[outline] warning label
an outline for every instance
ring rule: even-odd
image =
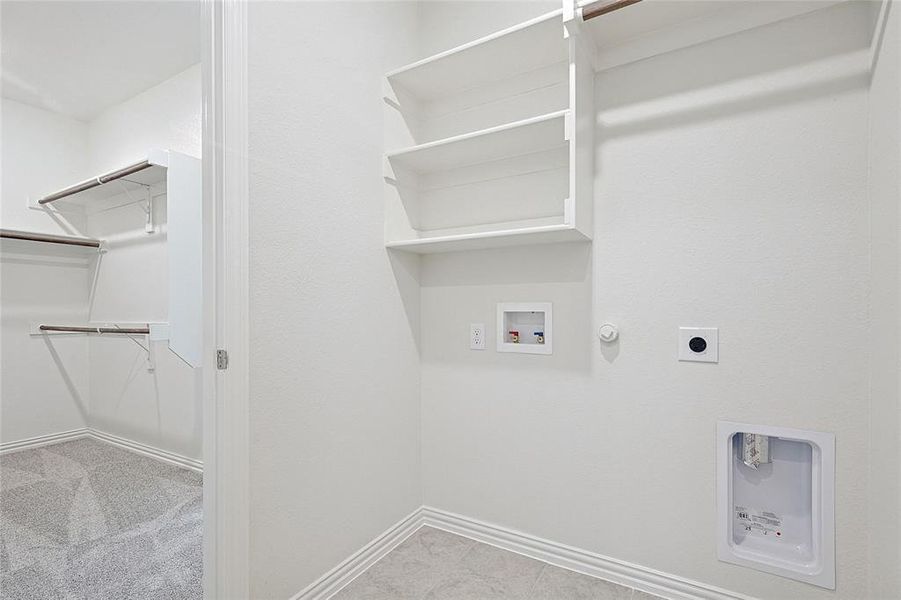
[[[782,536],[782,518],[774,513],[757,509],[735,505],[734,512],[736,523],[741,526],[746,533],[750,535],[772,536],[777,538]]]

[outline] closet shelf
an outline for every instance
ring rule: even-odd
[[[525,155],[566,146],[565,121],[568,111],[562,110],[540,116],[419,145],[389,153],[386,157],[392,165],[420,173],[439,172],[474,164],[485,163],[512,157]]]
[[[568,60],[568,50],[561,18],[562,10],[552,12],[392,71],[385,75],[392,86],[397,85],[423,101],[440,99],[457,92],[477,87]]]
[[[140,335],[150,335],[150,326],[140,327],[79,326],[49,325],[45,324],[40,324],[37,329],[42,333],[66,333],[111,334]]]
[[[34,199],[29,202],[33,208],[47,209],[84,208],[94,203],[121,195],[127,192],[135,195],[119,205],[129,204],[147,199],[147,190],[153,186],[165,184],[167,176],[168,152],[160,150],[151,150],[145,159],[96,176]]]
[[[66,246],[75,249],[79,249],[91,251],[99,251],[102,247],[102,240],[85,237],[48,234],[18,230],[0,229],[0,238],[4,239],[15,240],[13,243],[24,242],[31,242],[43,244],[51,244],[56,247]]]
[[[570,225],[548,225],[523,228],[418,238],[418,239],[386,242],[386,247],[395,250],[421,254],[471,250],[551,243],[574,242],[590,242],[591,238]]]
[[[586,21],[582,28],[596,49],[595,69],[600,71],[713,40],[831,6],[844,0],[822,0],[818,2],[670,2],[644,1],[629,5],[622,4],[623,8]],[[608,0],[577,2],[584,16],[594,11],[612,5]]]

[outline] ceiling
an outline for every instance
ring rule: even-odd
[[[200,61],[201,38],[200,1],[136,0],[94,1],[4,0],[0,5],[0,36],[2,52],[2,93],[4,97],[87,121],[91,120],[107,108],[150,88]]]

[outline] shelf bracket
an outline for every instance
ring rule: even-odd
[[[138,205],[145,214],[145,221],[144,232],[152,235],[155,231],[153,217],[153,203],[154,201],[151,186],[141,183],[129,181],[130,183],[141,186],[146,198],[136,200],[132,195],[126,184],[126,180],[120,179],[118,181],[127,197],[133,202]]]

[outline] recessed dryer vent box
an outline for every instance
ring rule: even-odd
[[[552,303],[498,303],[497,308],[497,352],[513,352],[537,354],[551,354],[553,334],[552,325]]]
[[[717,429],[717,547],[720,560],[835,590],[834,523],[834,480],[835,450],[834,435],[826,433],[731,422],[719,422]]]

